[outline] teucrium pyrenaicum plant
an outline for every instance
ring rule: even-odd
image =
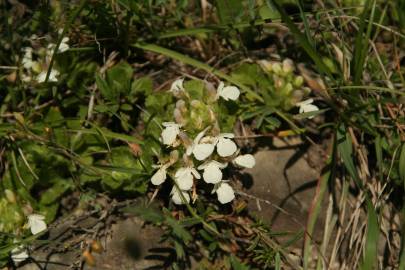
[[[170,177],[173,181],[173,186],[170,195],[172,201],[176,204],[182,204],[195,201],[199,195],[198,188],[199,182],[212,186],[212,193],[216,195],[221,205],[231,202],[235,197],[234,191],[229,180],[224,179],[223,170],[232,162],[236,167],[251,168],[255,165],[255,159],[251,154],[239,155],[239,150],[234,140],[235,134],[221,131],[221,124],[219,116],[220,109],[219,102],[236,102],[241,92],[234,86],[227,86],[221,81],[215,91],[211,85],[198,89],[198,99],[193,97],[194,88],[189,90],[185,88],[183,79],[179,79],[173,82],[170,91],[176,99],[176,104],[172,114],[172,121],[162,123],[161,142],[168,155],[160,155],[159,164],[155,165],[156,170],[151,179],[152,185],[160,185]]]

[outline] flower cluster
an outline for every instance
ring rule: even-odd
[[[299,108],[299,113],[307,113],[317,111],[320,109],[317,106],[313,104],[313,99],[302,100],[311,93],[311,89],[303,86],[304,80],[302,76],[295,74],[295,65],[291,59],[286,59],[281,62],[275,61],[261,60],[258,62],[264,71],[270,75],[274,83],[274,87],[277,91],[278,95],[282,97],[283,105],[283,109],[289,110],[291,106],[295,106]],[[313,116],[309,116],[308,118],[313,118]]]
[[[5,233],[11,233],[15,235],[18,235],[22,233],[20,229],[23,224],[26,223],[23,228],[30,229],[31,234],[35,235],[40,233],[46,230],[47,226],[45,222],[45,216],[38,214],[26,214],[25,212],[33,211],[29,205],[23,209],[18,205],[16,195],[10,190],[6,189],[4,192],[4,197],[0,198],[0,232]],[[15,263],[21,262],[25,260],[29,257],[27,249],[24,245],[20,245],[11,250],[11,257]]]
[[[224,180],[223,171],[230,163],[243,168],[252,168],[255,164],[255,159],[251,154],[239,155],[239,150],[235,142],[233,133],[221,133],[217,116],[217,107],[219,99],[234,101],[238,99],[240,92],[236,86],[226,86],[222,81],[215,92],[207,90],[205,97],[206,101],[192,99],[183,85],[183,79],[178,79],[172,85],[170,90],[177,99],[176,106],[173,113],[174,122],[164,122],[161,137],[162,144],[171,151],[168,158],[160,158],[160,164],[156,166],[157,170],[151,178],[152,185],[159,185],[166,181],[168,175],[173,179],[174,183],[171,193],[171,198],[175,205],[197,200],[197,194],[196,190],[198,181],[202,180],[207,184],[214,185],[212,193],[216,193],[219,203],[224,204],[231,202],[235,197],[234,191],[228,180]]]
[[[41,48],[37,50],[31,47],[26,47],[22,49],[24,53],[21,62],[24,72],[22,72],[22,80],[27,83],[33,81],[40,83],[45,82],[46,76],[51,59],[56,45],[51,43],[45,48]],[[68,43],[69,38],[64,36],[58,49],[58,53],[63,53],[70,49]],[[54,66],[51,71],[49,76],[48,81],[54,82],[58,81],[59,72]],[[37,36],[33,36],[30,40],[37,40]]]

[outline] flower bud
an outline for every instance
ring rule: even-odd
[[[172,164],[176,163],[179,158],[179,152],[176,150],[174,150],[170,152],[170,164]]]
[[[293,89],[293,85],[291,83],[287,83],[284,87],[284,90],[286,94],[289,94]]]
[[[175,108],[173,112],[173,115],[176,123],[181,125],[185,125],[186,123],[186,121],[182,115],[182,114],[178,108]]]
[[[271,70],[276,74],[280,74],[282,70],[281,64],[278,62],[274,62],[272,65]]]
[[[16,198],[14,192],[8,189],[5,189],[4,192],[7,200],[11,203],[16,203]]]
[[[288,59],[285,59],[282,63],[282,68],[284,73],[290,73],[294,71],[294,64],[292,60],[287,58]]]
[[[299,75],[300,76],[296,76],[293,82],[294,86],[296,87],[300,87],[302,86],[304,81],[303,77]]]
[[[259,60],[258,63],[264,71],[271,72],[272,70],[272,62],[265,60]]]
[[[284,84],[284,80],[281,78],[275,75],[273,76],[274,82],[274,84],[277,89],[278,89],[282,88]]]

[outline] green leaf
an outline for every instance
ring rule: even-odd
[[[185,229],[183,227],[178,221],[170,217],[166,217],[166,222],[171,228],[174,234],[181,239],[186,243],[190,242],[193,238],[191,234]]]
[[[113,91],[104,79],[102,79],[97,73],[96,76],[96,84],[101,93],[103,97],[109,100],[114,100],[116,97]]]
[[[243,13],[244,9],[243,5],[243,1],[237,0],[217,0],[216,2],[215,0],[217,11],[217,13],[221,23],[231,25],[238,21],[238,19]]]
[[[138,205],[136,206],[128,206],[121,211],[133,214],[142,218],[143,220],[156,224],[163,222],[165,218],[162,212],[158,209],[154,207],[150,206],[145,207],[145,206]]]
[[[59,179],[55,179],[56,183],[50,188],[45,191],[45,192],[41,194],[40,204],[44,204],[45,205],[54,203],[67,191],[71,188],[73,187],[73,183],[71,179],[65,179],[61,178]]]
[[[367,226],[368,226],[367,231],[367,236],[365,246],[365,253],[364,260],[360,268],[362,270],[369,270],[374,269],[377,262],[377,250],[379,234],[379,226],[377,216],[374,208],[369,198],[367,198],[368,219]]]
[[[353,63],[354,69],[353,67],[354,75],[354,85],[359,85],[363,74],[365,62],[369,48],[368,43],[369,45],[369,40],[371,33],[372,26],[374,21],[374,14],[376,5],[376,1],[372,0],[373,2],[372,8],[370,5],[371,0],[366,0],[363,11],[362,15],[361,15],[359,28],[356,35],[354,53]],[[365,34],[364,32],[366,28],[366,23],[367,19],[369,23]],[[370,18],[367,18],[367,16],[370,12],[371,7],[371,11]]]
[[[250,268],[250,267],[242,263],[233,255],[231,255],[230,260],[231,266],[233,270],[249,270]]]
[[[350,138],[350,134],[346,131],[346,128],[344,124],[342,124],[338,127],[337,132],[337,136],[338,150],[340,154],[344,164],[350,175],[358,186],[360,189],[362,186],[362,184],[357,172],[352,156],[352,142]]]
[[[131,88],[131,96],[135,96],[141,94],[142,94],[145,96],[149,95],[152,93],[153,87],[153,83],[150,77],[146,76],[138,79],[133,82]]]
[[[127,94],[129,94],[131,90],[130,85],[131,79],[132,81],[133,69],[127,62],[123,61],[118,64],[114,66],[106,72],[106,80],[114,93],[115,96],[119,96],[119,94],[129,95]]]

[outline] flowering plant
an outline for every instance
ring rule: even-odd
[[[251,154],[239,155],[239,150],[234,140],[235,135],[231,133],[222,133],[219,118],[219,102],[233,102],[237,100],[241,92],[236,86],[227,86],[221,81],[216,91],[210,84],[202,90],[199,95],[200,99],[196,99],[185,89],[182,78],[173,82],[170,91],[177,100],[173,113],[173,122],[163,122],[163,128],[160,136],[162,143],[169,154],[160,156],[158,165],[154,165],[157,169],[151,179],[152,185],[161,185],[170,176],[173,180],[174,184],[170,193],[172,201],[176,204],[194,202],[198,196],[197,187],[201,179],[207,184],[214,185],[211,193],[216,193],[219,203],[224,204],[231,202],[235,197],[234,191],[229,180],[224,179],[222,170],[230,163],[243,168],[252,168],[255,164],[255,159]]]

